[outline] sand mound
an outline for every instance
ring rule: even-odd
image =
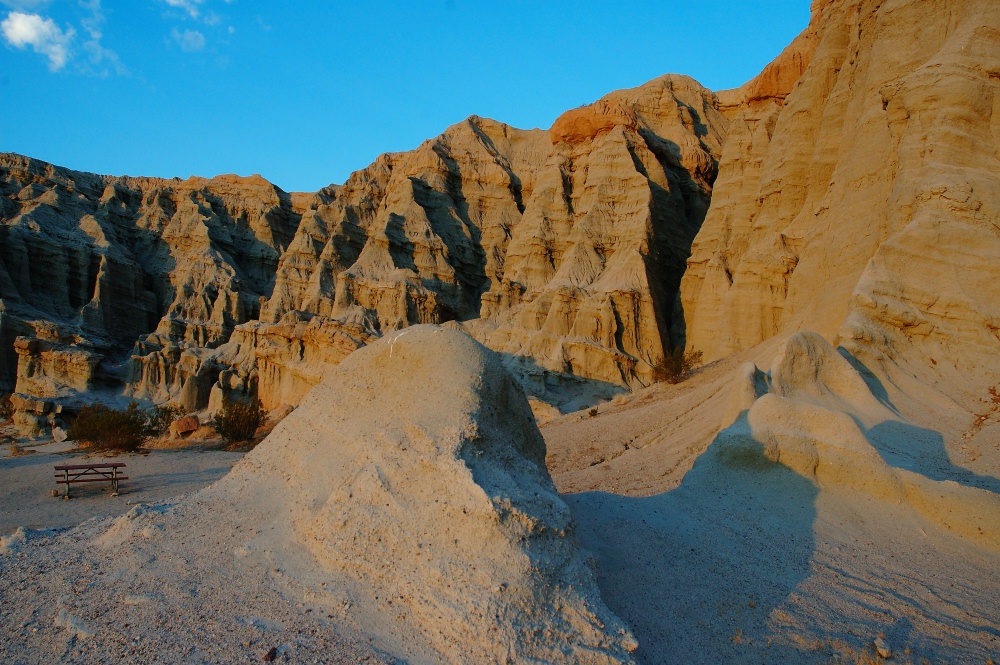
[[[503,369],[499,358],[462,332],[418,325],[352,354],[256,449],[225,478],[201,494],[200,501],[259,520],[258,535],[238,550],[238,556],[273,560],[311,602],[341,611],[347,624],[373,638],[376,645],[411,662],[545,662],[606,663],[630,662],[635,640],[600,599],[589,569],[575,546],[569,509],[557,494],[544,465],[545,449],[525,398]]]
[[[762,457],[781,464],[814,481],[822,490],[859,492],[898,504],[909,504],[923,516],[956,533],[992,549],[1000,550],[1000,529],[994,517],[1000,513],[1000,497],[993,492],[948,481],[937,481],[907,469],[890,466],[871,439],[896,439],[890,444],[906,448],[913,429],[873,395],[863,377],[827,342],[816,333],[797,333],[784,341],[766,374],[751,363],[742,366],[736,377],[727,417],[736,420],[718,435],[718,454],[733,464],[754,464]]]

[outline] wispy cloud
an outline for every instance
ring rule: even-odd
[[[16,11],[29,12],[33,12],[46,6],[49,2],[49,0],[0,0],[0,3]]]
[[[205,38],[203,34],[196,30],[187,30],[181,31],[177,28],[174,28],[171,33],[172,38],[180,47],[182,51],[189,52],[193,52],[201,50],[205,45]]]
[[[188,13],[192,18],[197,19],[200,14],[200,10],[199,6],[203,0],[164,0],[168,6],[180,9]]]
[[[83,43],[82,47],[89,57],[89,62],[82,68],[98,75],[107,75],[109,69],[120,75],[129,75],[128,70],[122,63],[116,52],[103,46],[102,42],[105,19],[100,0],[80,0],[80,6],[89,12],[88,16],[82,19],[81,25],[90,38]]]
[[[52,19],[37,14],[12,11],[0,24],[0,30],[5,41],[16,48],[23,49],[29,46],[36,52],[48,58],[50,71],[57,71],[62,69],[70,58],[70,45],[75,35],[75,30],[69,26],[65,31],[59,28]]]

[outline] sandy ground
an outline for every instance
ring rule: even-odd
[[[45,440],[23,443],[19,447],[22,452],[12,457],[10,445],[0,446],[0,535],[9,534],[19,527],[35,529],[59,528],[74,526],[90,518],[120,515],[129,510],[134,504],[158,501],[197,490],[213,482],[227,473],[244,454],[223,451],[162,450],[108,457],[76,451],[70,445]],[[130,479],[121,483],[119,496],[111,497],[110,483],[75,484],[71,486],[71,499],[63,501],[64,485],[55,484],[54,465],[87,463],[94,460],[102,462],[119,461],[126,463],[125,475]],[[52,489],[59,489],[60,497],[52,498]]]
[[[597,555],[598,581],[604,601],[632,628],[640,646],[635,655],[639,663],[878,663],[873,641],[881,636],[893,651],[892,663],[1000,663],[1000,552],[958,537],[917,514],[909,505],[881,501],[845,488],[820,489],[812,480],[764,459],[740,466],[717,459],[718,437],[734,370],[744,361],[770,357],[777,341],[702,369],[697,376],[677,386],[659,385],[601,406],[595,416],[586,410],[543,424],[550,472],[573,511],[582,544]],[[934,478],[991,489],[998,480],[939,465]],[[897,447],[910,448],[920,443],[896,437]],[[891,464],[899,460],[884,452]]]
[[[890,664],[990,664],[1000,662],[1000,550],[958,535],[902,502],[884,501],[846,487],[822,486],[785,466],[761,458],[738,461],[720,455],[720,435],[734,374],[743,361],[765,362],[781,340],[704,368],[680,386],[661,385],[543,424],[549,470],[572,511],[579,543],[593,555],[602,600],[629,625],[638,641],[637,663],[800,663],[821,665],[877,663],[874,640],[883,639],[893,651]],[[126,458],[132,481],[116,500],[96,487],[69,501],[51,498],[53,464],[74,459],[51,444],[30,455],[0,458],[0,534],[10,534],[14,526],[59,527],[84,522],[77,530],[19,531],[0,542],[0,658],[12,663],[172,662],[257,662],[270,651],[288,662],[394,662],[352,631],[350,603],[337,610],[317,601],[317,591],[286,573],[294,563],[272,557],[265,566],[250,563],[246,543],[260,536],[262,520],[215,514],[207,492],[179,497],[222,476],[241,455],[215,452],[164,451]],[[891,466],[914,469],[936,481],[997,492],[1000,481],[985,465],[975,473],[928,455],[926,442],[911,427],[881,439],[879,452]],[[1000,444],[995,428],[977,435],[983,457]],[[88,518],[131,511],[125,521]],[[159,533],[173,524],[188,524],[188,529]]]
[[[204,529],[166,548],[149,546],[121,547],[101,536],[114,532],[115,517],[127,513],[127,523],[175,511],[180,503],[189,502],[185,510],[203,510],[207,508],[191,496],[227,473],[245,454],[212,450],[160,450],[114,457],[82,453],[50,440],[22,441],[16,454],[5,444],[0,454],[0,658],[10,663],[211,663],[262,662],[269,654],[276,662],[343,663],[388,663],[371,648],[337,636],[338,623],[282,592],[280,561],[270,568],[231,565],[241,526],[204,519]],[[72,499],[53,498],[54,465],[79,463],[91,459],[125,461],[130,479],[122,483],[118,498],[101,482],[72,486]]]

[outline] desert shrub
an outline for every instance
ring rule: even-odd
[[[252,439],[255,433],[265,419],[265,411],[259,397],[246,400],[236,400],[224,399],[222,407],[214,418],[213,427],[226,442],[232,443]]]
[[[701,364],[703,354],[699,351],[684,352],[683,348],[678,347],[666,355],[653,369],[653,377],[655,382],[665,382],[671,384],[675,384],[685,380],[692,370]]]
[[[169,405],[154,407],[147,415],[147,433],[151,436],[161,436],[167,432],[173,422],[186,414],[181,407]]]
[[[125,410],[116,410],[100,404],[89,405],[83,408],[66,433],[70,439],[87,444],[92,447],[103,450],[131,451],[136,449],[146,440],[149,423],[149,413],[139,408],[137,402],[131,402]]]
[[[10,421],[13,416],[13,407],[10,399],[11,395],[8,393],[0,394],[0,422]]]

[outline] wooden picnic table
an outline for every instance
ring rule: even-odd
[[[60,473],[55,474],[57,484],[66,484],[65,497],[70,497],[70,483],[110,481],[113,491],[112,496],[116,496],[118,492],[118,484],[120,480],[128,480],[127,476],[119,475],[118,470],[125,467],[125,463],[119,462],[94,463],[67,465],[55,465],[55,470]]]

